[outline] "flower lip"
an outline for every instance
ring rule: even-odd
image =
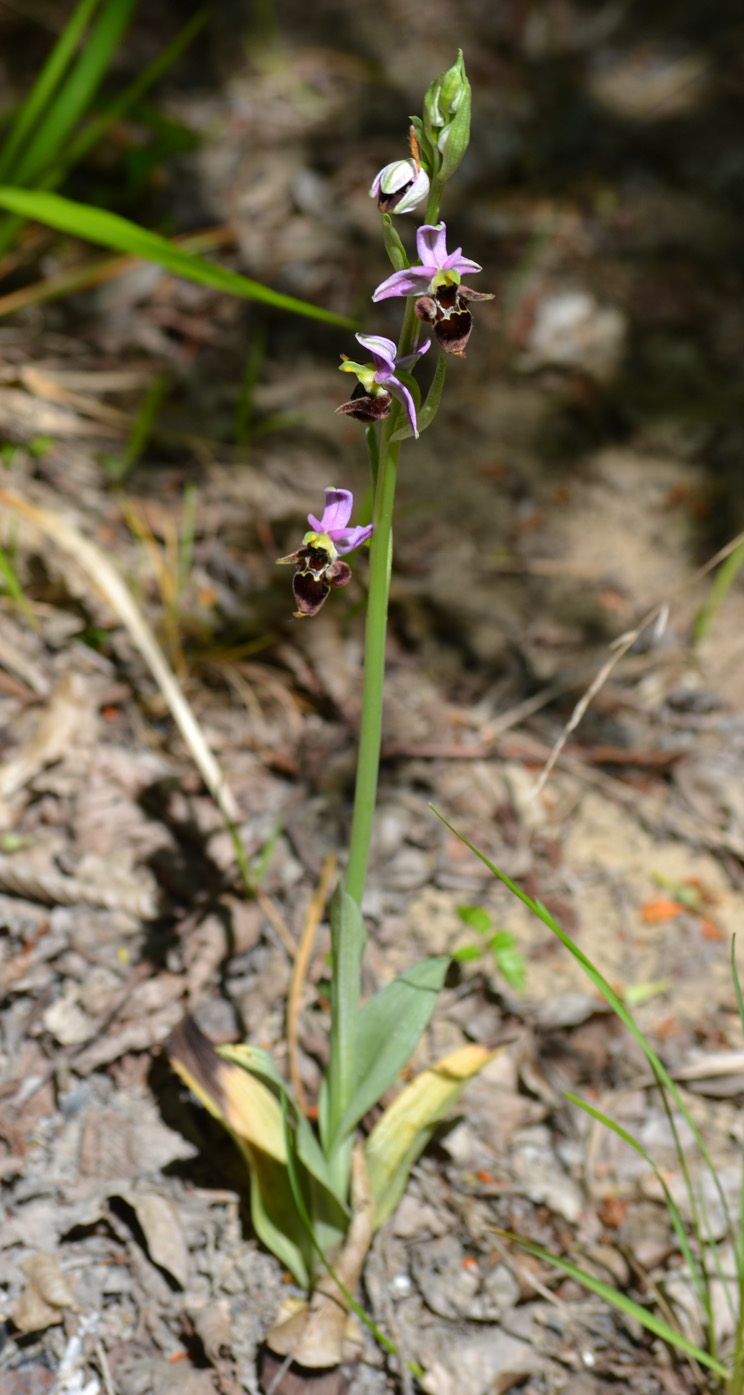
[[[417,249],[421,265],[411,267],[395,272],[378,286],[372,298],[375,302],[395,296],[419,296],[433,293],[442,284],[458,284],[461,276],[475,274],[482,270],[481,265],[462,255],[462,247],[448,254],[446,244],[446,225],[442,222],[437,225],[424,225],[418,229],[416,236]]]
[[[463,359],[473,324],[473,318],[468,306],[469,301],[489,300],[494,298],[491,294],[476,292],[465,285],[446,285],[439,286],[434,295],[424,296],[416,300],[414,308],[418,318],[431,326],[433,334],[443,351]]]

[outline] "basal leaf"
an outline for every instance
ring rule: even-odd
[[[364,1147],[369,1179],[377,1204],[375,1223],[378,1228],[396,1206],[405,1188],[411,1168],[430,1138],[436,1125],[456,1101],[469,1080],[481,1070],[497,1053],[473,1043],[444,1057],[434,1066],[424,1071],[405,1087],[374,1126]]]
[[[324,1202],[324,1211],[330,1215],[334,1210],[339,1224],[349,1214],[345,1195],[337,1195],[331,1170],[310,1122],[299,1110],[282,1076],[269,1053],[251,1044],[237,1044],[218,1047],[218,1053],[223,1059],[234,1063],[268,1081],[274,1086],[280,1100],[284,1100],[287,1113],[289,1131],[297,1156],[314,1180],[326,1189],[335,1203],[335,1208]]]
[[[339,1138],[348,1134],[394,1082],[413,1052],[432,1014],[450,962],[449,955],[420,961],[385,987],[364,1005],[359,1015],[356,1040],[356,1072],[353,1094],[339,1127]]]

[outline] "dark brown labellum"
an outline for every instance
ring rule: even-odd
[[[438,288],[434,296],[420,297],[415,304],[416,313],[420,319],[432,325],[434,335],[443,351],[458,357],[465,357],[465,351],[473,326],[473,318],[467,307],[468,300],[485,300],[494,298],[491,294],[473,291],[469,287],[446,284]]]
[[[329,555],[325,549],[309,545],[301,551],[306,557],[298,559],[298,569],[293,579],[293,590],[298,609],[295,613],[298,618],[317,614],[330,592],[331,587],[342,587],[349,583],[352,574],[350,566],[340,558],[330,562]]]
[[[356,419],[368,425],[389,416],[392,400],[391,395],[384,390],[374,395],[367,393],[363,385],[358,383],[350,401],[338,407],[335,412],[351,415]]]
[[[454,285],[444,285],[437,290],[435,296],[426,296],[416,301],[415,309],[419,318],[431,324],[435,336],[443,351],[458,357],[465,357],[465,348],[469,339],[473,323],[472,317],[460,293],[460,288]]]

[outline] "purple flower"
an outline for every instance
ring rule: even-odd
[[[417,296],[415,311],[419,319],[428,324],[444,352],[463,358],[472,328],[473,321],[468,301],[492,299],[490,294],[478,292],[460,283],[461,274],[478,273],[482,268],[476,263],[462,256],[461,247],[448,255],[446,247],[446,225],[424,225],[417,231],[417,248],[421,264],[395,272],[378,287],[373,296],[374,302],[395,296]]]
[[[370,538],[373,525],[359,526],[352,528],[347,526],[353,507],[353,495],[351,491],[330,487],[325,489],[326,504],[320,521],[312,515],[308,515],[308,521],[317,534],[327,534],[339,555],[345,555],[359,546]]]
[[[372,525],[347,527],[353,506],[353,496],[351,491],[330,487],[325,490],[326,504],[321,520],[308,516],[312,529],[305,534],[301,547],[291,554],[277,560],[280,564],[295,564],[296,570],[293,580],[293,591],[298,608],[295,613],[296,619],[317,614],[333,587],[344,587],[351,578],[351,567],[339,558],[368,540],[372,532]]]
[[[401,214],[412,211],[428,197],[430,185],[429,177],[415,156],[387,164],[376,176],[369,191],[370,197],[377,199],[378,209],[384,213],[395,213]]]
[[[417,251],[421,265],[412,267],[395,272],[379,285],[372,297],[375,302],[394,296],[420,296],[435,293],[442,285],[459,285],[461,274],[473,274],[483,270],[480,265],[463,256],[461,247],[448,255],[446,247],[446,226],[443,222],[437,225],[425,225],[419,228],[416,235]]]
[[[396,369],[409,370],[428,349],[430,341],[426,341],[411,354],[396,357],[396,344],[383,336],[356,334],[357,341],[372,354],[373,363],[359,364],[345,358],[340,371],[355,373],[359,381],[351,400],[337,408],[337,412],[351,415],[367,423],[373,422],[389,415],[393,396],[405,407],[414,437],[419,438],[415,404],[409,388],[396,376]]]

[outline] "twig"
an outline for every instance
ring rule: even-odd
[[[261,888],[245,882],[245,878],[243,878],[247,894],[253,895],[257,903],[269,921],[290,958],[294,960],[297,950],[297,945],[291,933],[274,902]]]

